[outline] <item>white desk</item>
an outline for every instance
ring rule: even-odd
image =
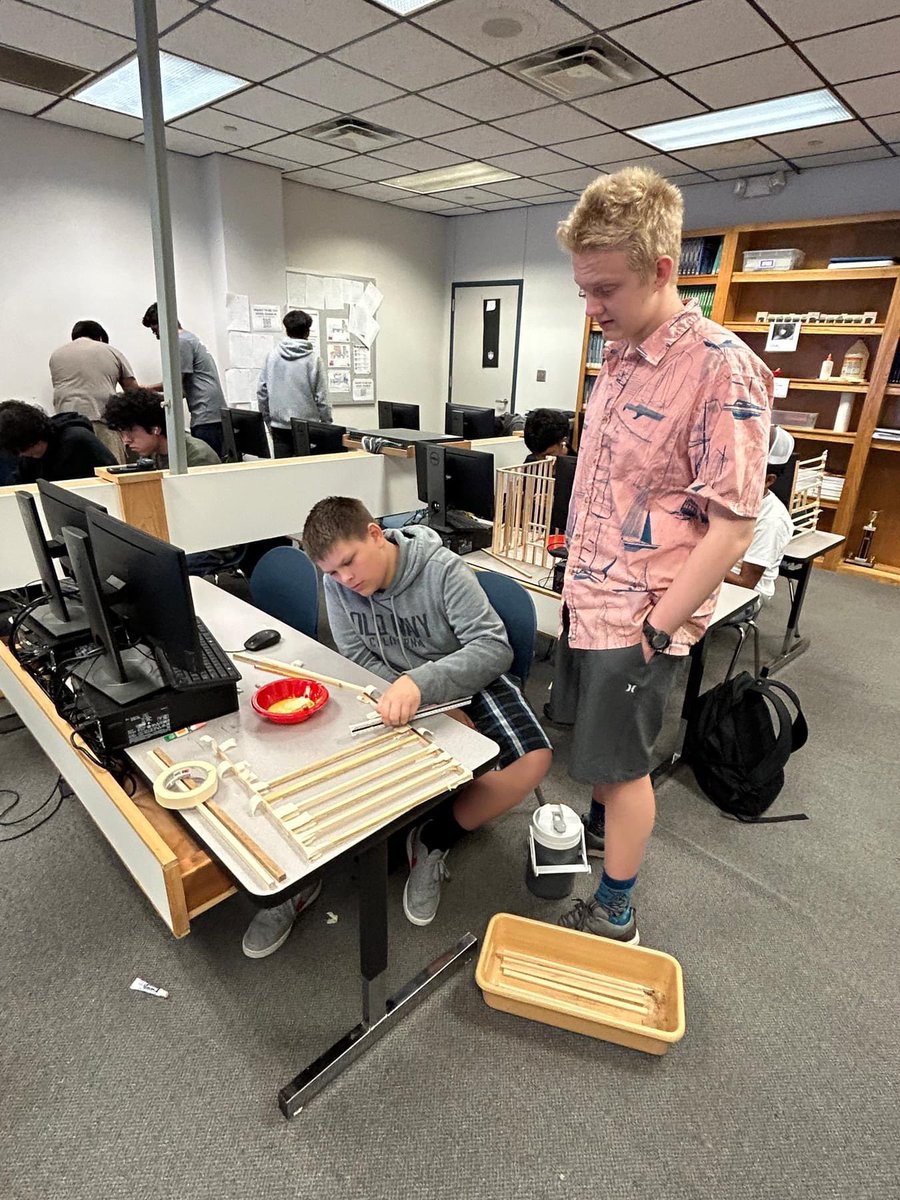
[[[795,536],[789,543],[778,572],[789,580],[792,600],[780,654],[767,666],[771,675],[808,649],[811,640],[800,637],[799,620],[811,574],[814,560],[844,542],[845,536],[818,530],[812,530]]]

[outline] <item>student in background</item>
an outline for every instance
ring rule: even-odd
[[[332,417],[327,395],[327,377],[321,358],[315,354],[312,342],[308,340],[313,319],[304,311],[297,309],[288,312],[282,320],[287,337],[268,355],[259,377],[257,395],[258,407],[270,429],[276,459],[294,455],[291,422],[293,417],[331,423]]]
[[[167,469],[169,465],[165,415],[159,393],[146,389],[137,389],[124,394],[111,397],[105,407],[104,418],[109,427],[119,433],[125,446],[140,458],[153,458],[155,469]],[[185,439],[187,467],[219,464],[221,460],[208,443],[187,433]]]
[[[95,467],[115,465],[115,457],[94,433],[89,418],[79,413],[65,412],[50,416],[42,409],[33,404],[12,400],[0,404],[0,451],[18,456],[15,483],[32,483],[39,479],[56,482],[65,480],[92,477]]]
[[[785,429],[773,425],[771,432],[764,497],[754,528],[751,542],[738,566],[726,574],[725,581],[756,591],[760,601],[765,604],[774,594],[779,568],[786,549],[794,533],[793,522],[786,507],[771,489],[788,465],[794,450],[794,439]]]
[[[196,335],[184,329],[179,322],[178,329],[182,389],[190,414],[191,435],[208,443],[220,458],[223,453],[221,411],[226,403],[216,365],[210,352]],[[141,323],[159,339],[158,305],[154,302],[145,313]],[[148,390],[160,392],[164,389],[161,382]]]
[[[548,457],[558,457],[567,455],[569,451],[569,419],[562,411],[545,408],[539,408],[531,411],[526,417],[524,427],[524,441],[530,453],[525,459],[526,463],[535,462]]]
[[[121,439],[107,428],[102,415],[105,403],[119,385],[124,392],[139,387],[130,365],[121,352],[110,345],[107,331],[97,321],[81,320],[72,328],[70,341],[53,352],[48,360],[53,390],[53,404],[56,412],[75,412],[86,416],[91,422],[95,434],[120,463],[125,461]]]

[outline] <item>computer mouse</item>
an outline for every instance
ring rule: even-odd
[[[258,652],[266,649],[276,644],[282,640],[279,632],[273,629],[263,629],[253,634],[244,641],[244,648],[251,652]]]

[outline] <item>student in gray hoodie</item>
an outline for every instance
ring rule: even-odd
[[[276,458],[293,456],[293,441],[291,433],[291,418],[295,417],[331,423],[332,418],[327,396],[326,374],[321,358],[313,354],[313,345],[308,339],[312,323],[310,315],[301,310],[290,310],[282,320],[287,336],[267,357],[259,378],[257,394],[258,407],[270,429]]]
[[[490,605],[471,568],[443,546],[437,534],[424,525],[382,531],[359,500],[333,496],[313,506],[303,532],[303,547],[323,572],[329,622],[338,651],[388,682],[377,707],[384,723],[391,726],[406,724],[421,706],[472,696],[472,704],[456,715],[500,746],[498,768],[469,783],[406,837],[410,872],[403,894],[404,913],[414,925],[429,925],[436,915],[443,880],[449,878],[445,860],[451,847],[465,834],[516,805],[538,785],[549,770],[552,754],[549,740],[516,684],[506,675],[514,659],[502,621]],[[298,914],[314,900],[320,886],[318,882],[282,905],[260,911],[244,936],[244,953],[258,958],[283,944]]]

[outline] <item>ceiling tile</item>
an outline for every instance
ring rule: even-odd
[[[555,185],[549,184],[526,178],[501,182],[490,184],[489,190],[510,198],[529,198],[556,192],[558,189]]]
[[[696,172],[678,178],[675,182],[679,188],[700,184],[712,182],[707,174],[700,172]]]
[[[861,117],[875,116],[900,110],[900,71],[891,74],[840,85],[839,92]]]
[[[483,203],[480,207],[486,211],[493,211],[509,209],[520,207],[530,207],[529,202],[525,200],[511,199],[503,199],[495,202],[487,203]]]
[[[35,8],[18,0],[4,0],[1,7],[0,38],[3,44],[71,64],[100,71],[133,51],[134,42],[111,33],[97,30],[57,13]]]
[[[365,119],[411,136],[423,137],[455,129],[470,122],[469,118],[418,96],[404,96],[363,110],[359,113]]]
[[[604,0],[601,6],[596,0],[567,0],[567,7],[578,13],[598,29],[606,29],[675,7],[685,0]]]
[[[166,128],[167,150],[201,157],[214,153],[226,154],[235,148],[230,145],[211,139],[194,134],[188,131],[175,129],[170,126]],[[143,143],[143,134],[134,141]]]
[[[274,167],[283,171],[290,171],[296,169],[296,163],[271,155],[254,150],[238,149],[230,156]]]
[[[754,164],[750,166],[732,167],[716,169],[710,173],[718,180],[725,180],[763,175],[769,175],[777,171],[785,170],[786,165],[782,159],[776,159],[771,161]],[[678,185],[682,180],[674,180]]]
[[[277,89],[334,109],[340,112],[357,111],[362,108],[395,98],[401,94],[399,89],[330,60],[322,59],[288,72],[271,81],[271,85]],[[352,106],[348,108],[348,101],[352,101]]]
[[[690,172],[690,167],[672,157],[662,154],[655,154],[647,156],[634,157],[602,165],[605,173],[611,174],[629,166],[636,165],[653,170],[665,177],[673,177]]]
[[[235,17],[239,17],[270,32],[320,52],[328,51],[349,41],[351,37],[361,37],[389,23],[394,19],[391,14],[359,0],[328,0],[327,5],[318,0],[240,0],[219,0],[215,7]]]
[[[563,203],[571,205],[579,199],[580,192],[559,191],[550,195],[535,198],[530,201],[531,205],[536,206],[550,204],[559,204]]]
[[[561,190],[572,190],[580,192],[604,172],[588,168],[578,168],[573,170],[553,173],[543,177],[540,181]]]
[[[387,202],[395,201],[409,194],[395,188],[389,187],[377,182],[368,182],[343,189],[341,194],[354,195],[363,198]]]
[[[333,111],[264,86],[255,86],[223,99],[217,106],[225,111],[273,126],[287,132],[298,131],[335,115]]]
[[[320,165],[348,157],[348,152],[336,147],[331,147],[321,142],[294,134],[290,134],[267,142],[256,147],[262,152],[305,165]]]
[[[0,81],[0,109],[32,115],[52,102],[56,97],[52,94],[12,84],[4,81]]]
[[[610,127],[566,105],[559,104],[551,107],[500,120],[496,123],[503,129],[542,146],[601,134],[609,131]]]
[[[551,98],[497,70],[488,70],[461,80],[434,88],[425,93],[428,97],[479,120],[492,120],[522,112],[549,106],[552,102]]]
[[[516,0],[513,6],[485,5],[483,0],[455,0],[455,2],[425,12],[413,18],[415,22],[444,37],[451,42],[493,64],[499,64],[541,51],[546,48],[582,39],[592,31],[584,24],[559,8],[549,0]]]
[[[790,47],[783,46],[731,61],[697,69],[675,76],[675,81],[714,109],[723,109],[823,87],[821,80]]]
[[[839,83],[856,78],[894,72],[897,66],[897,48],[900,43],[900,17],[895,19],[798,43],[799,48],[832,83]]]
[[[675,119],[705,111],[703,107],[665,80],[654,80],[591,97],[578,102],[577,107],[598,118],[615,128],[625,129],[664,120]]]
[[[558,147],[561,152],[572,158],[593,166],[626,159],[638,158],[655,154],[655,149],[623,134],[616,132],[585,139],[563,143]]]
[[[354,186],[359,182],[350,176],[333,171],[327,168],[310,168],[288,173],[285,177],[289,180],[317,187],[332,189]]]
[[[142,132],[143,122],[139,119],[72,100],[63,100],[43,115],[44,119],[112,136],[129,139]]]
[[[453,150],[473,159],[531,149],[531,144],[492,126],[482,124],[430,139],[442,146]]]
[[[469,215],[481,215],[481,208],[465,207],[460,206],[441,214],[445,217],[459,217]]]
[[[672,73],[731,58],[778,44],[781,40],[771,27],[742,0],[700,0],[695,4],[688,4],[676,10],[641,20],[616,31],[615,40],[653,67],[665,73]]]
[[[876,117],[869,120],[869,125],[884,141],[889,142],[900,140],[900,111],[895,113]]]
[[[736,141],[719,145],[680,150],[678,154],[679,159],[700,170],[723,168],[768,162],[773,158],[772,151],[753,139],[742,139]]]
[[[408,198],[400,199],[393,201],[397,207],[407,208],[418,211],[449,214],[458,210],[459,206],[450,204],[435,197],[427,196],[416,196]]]
[[[798,157],[793,160],[801,170],[813,168],[842,165],[890,157],[890,153],[886,148],[878,145],[851,150],[845,150],[834,153],[814,155],[806,157]]]
[[[412,141],[386,149],[374,157],[410,170],[421,171],[456,164],[467,160],[464,156],[422,141]]]
[[[469,186],[468,187],[458,188],[442,191],[440,195],[450,201],[461,204],[479,206],[483,203],[488,203],[502,199],[487,189]]]
[[[786,133],[764,136],[761,140],[778,154],[791,159],[796,155],[817,155],[842,150],[859,148],[876,144],[875,139],[860,122],[849,121],[823,126],[818,126]]]
[[[248,147],[267,140],[277,135],[277,131],[271,127],[211,107],[196,112],[173,123],[173,127],[186,130],[200,135],[218,140],[226,140],[232,144],[244,147]]]
[[[132,3],[124,3],[120,0],[30,0],[35,6],[62,14],[66,16],[133,39],[135,35],[133,8]],[[186,0],[157,0],[158,29],[164,30],[187,15],[196,11],[195,5]]]
[[[843,0],[758,0],[759,4],[791,39],[796,40],[834,31],[858,26],[868,22],[897,15],[897,0],[853,0],[852,5]]]
[[[160,40],[163,49],[231,73],[241,78],[257,81],[265,79],[279,71],[285,71],[310,58],[310,53],[295,46],[214,11],[203,10]]]
[[[411,91],[478,72],[482,65],[477,60],[412,25],[396,24],[334,53],[334,57],[348,65],[368,71],[380,78],[388,78]]]
[[[375,182],[409,173],[405,168],[379,158],[362,155],[341,160],[339,170],[359,180],[365,180]]]
[[[550,150],[539,148],[533,148],[524,151],[491,158],[491,164],[516,175],[543,175],[554,171],[572,169],[579,160],[565,157]]]

